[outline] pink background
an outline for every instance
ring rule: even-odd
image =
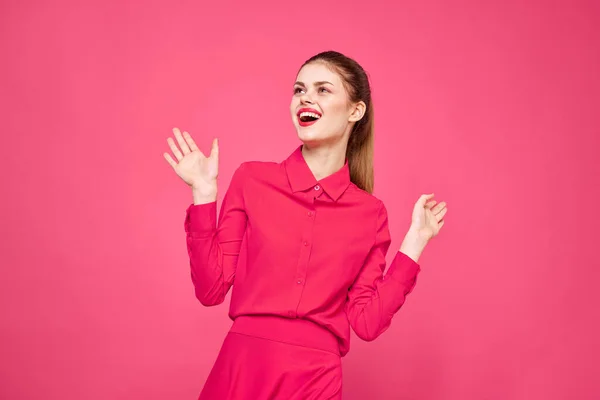
[[[144,1],[140,2],[40,2],[12,0],[0,5],[2,162],[0,321],[0,399],[196,399],[230,324],[226,304],[206,309],[195,300],[190,278],[182,219],[192,194],[162,158],[173,126],[189,130],[204,150],[215,136],[220,138],[222,160],[220,183],[222,197],[235,167],[245,160],[283,160],[299,143],[288,113],[294,77],[303,60],[322,50],[335,49],[358,59],[372,76],[376,118],[376,193],[388,206],[393,238],[390,260],[409,224],[411,207],[421,193],[433,191],[450,205],[446,227],[424,252],[418,285],[385,334],[370,344],[353,337],[351,353],[344,359],[344,399],[600,399],[598,218],[600,128],[600,7],[596,1],[432,1],[390,2],[386,0],[350,3]]]

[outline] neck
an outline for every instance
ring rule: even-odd
[[[323,144],[316,146],[312,146],[309,144],[303,144],[302,149],[302,154],[307,164],[317,181],[322,179],[338,171],[344,166],[346,157],[347,144],[344,140],[333,143]]]

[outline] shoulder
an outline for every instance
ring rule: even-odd
[[[245,161],[240,164],[241,165],[237,168],[245,172],[244,173],[252,175],[253,174],[258,174],[266,172],[270,172],[279,169],[280,163],[273,162],[267,161]]]
[[[247,179],[258,178],[266,178],[271,177],[279,172],[281,168],[281,164],[279,163],[267,161],[243,161],[238,167],[235,173],[242,176]]]
[[[374,231],[376,236],[382,231],[386,231],[389,223],[387,208],[382,200],[373,194],[361,189],[353,183],[351,183],[347,191],[348,199],[355,204],[359,204],[358,210],[359,208],[360,219],[362,220]]]
[[[281,181],[282,173],[283,169],[281,164],[275,162],[263,161],[244,161],[238,166],[233,175],[232,182],[245,186],[252,185],[254,189],[258,188],[255,185],[265,184],[269,182],[273,183]]]
[[[371,212],[376,215],[386,211],[386,209],[383,201],[373,194],[366,191],[360,188],[351,182],[345,194],[350,201],[359,203],[367,210]]]

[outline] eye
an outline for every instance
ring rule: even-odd
[[[329,90],[325,87],[323,86],[319,88],[319,92],[323,91],[329,93]]]
[[[300,87],[295,87],[294,90],[294,94],[297,94],[302,91],[302,88]]]

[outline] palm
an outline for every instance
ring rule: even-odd
[[[214,156],[207,157],[198,150],[189,153],[183,157],[183,158],[174,168],[177,174],[187,183],[191,186],[198,186],[204,183],[209,183],[217,178],[218,174],[218,167],[217,158]]]
[[[444,224],[443,218],[447,211],[446,203],[441,201],[438,205],[437,201],[433,200],[433,194],[421,196],[414,206],[412,217],[412,228],[425,238],[429,239],[437,236],[441,228]]]
[[[204,188],[211,188],[218,176],[218,141],[214,138],[210,154],[208,157],[201,152],[187,131],[182,133],[175,127],[173,131],[180,148],[178,148],[172,138],[167,139],[169,145],[177,160],[176,162],[168,153],[164,153],[164,157],[173,168],[179,177],[190,186],[201,190]]]

